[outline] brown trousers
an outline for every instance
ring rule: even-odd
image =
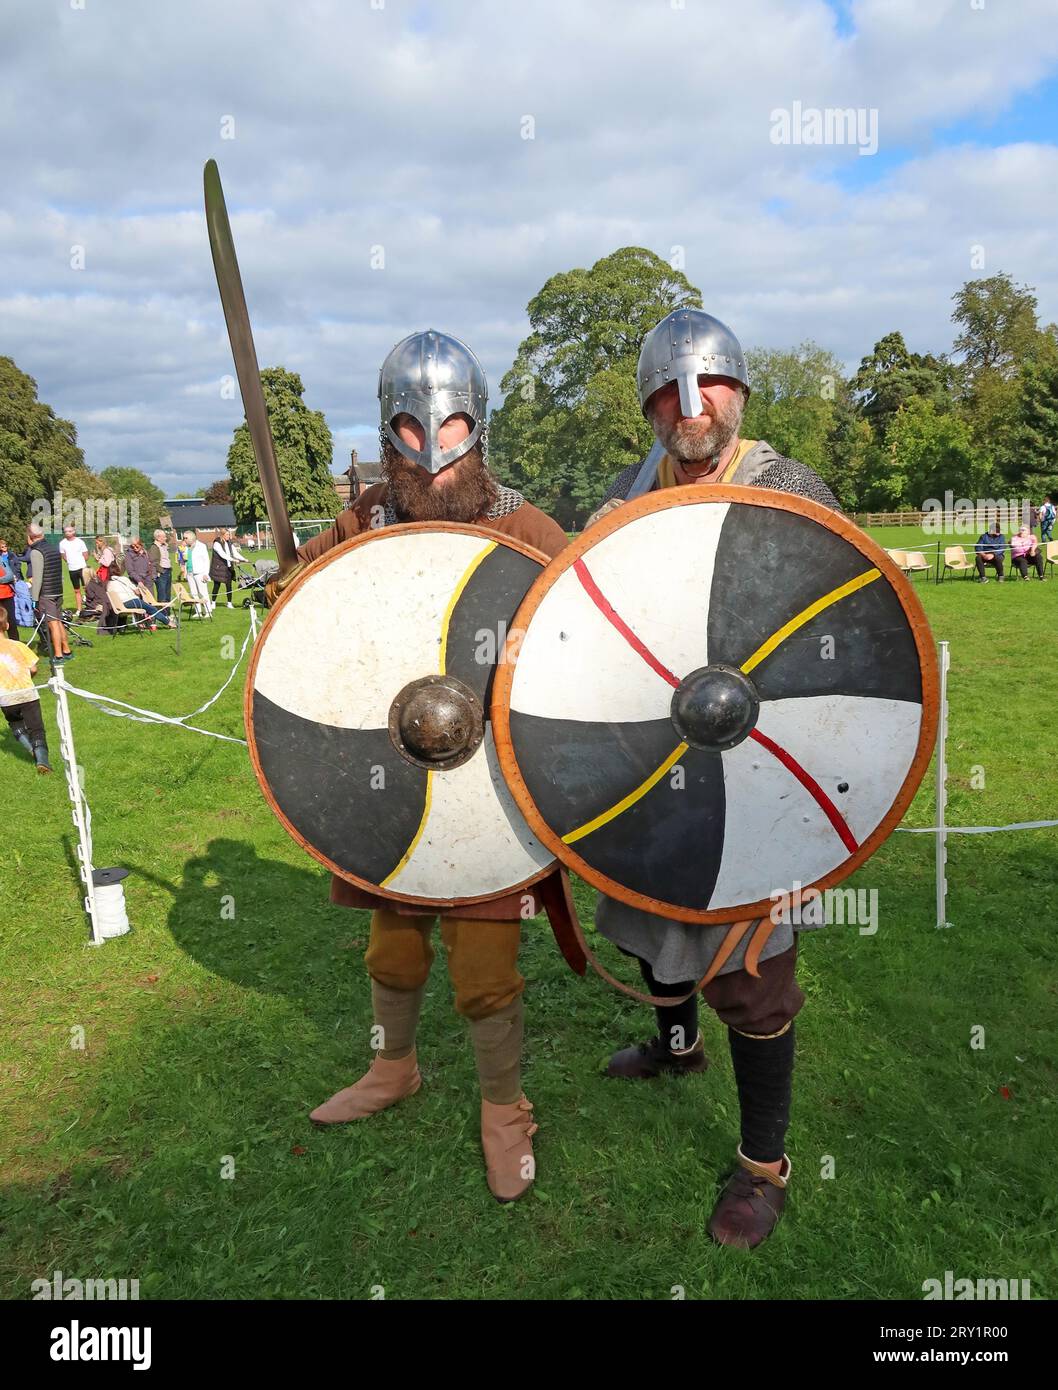
[[[446,917],[441,919],[441,939],[446,951],[449,973],[455,993],[454,1007],[459,1014],[470,1020],[486,1019],[509,1005],[524,990],[524,978],[517,969],[521,922]],[[364,959],[369,975],[380,983],[394,989],[413,990],[425,984],[435,957],[431,937],[436,917],[402,915],[390,910],[378,909],[372,913],[369,946]]]

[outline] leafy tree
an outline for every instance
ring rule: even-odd
[[[341,508],[331,474],[333,439],[322,412],[309,410],[304,401],[304,386],[300,376],[279,366],[260,371],[282,486],[291,518],[334,517]],[[267,516],[246,420],[236,430],[227,458],[231,502],[240,526]]]
[[[973,498],[983,495],[987,482],[988,465],[976,451],[967,422],[954,412],[940,410],[932,400],[913,397],[892,416],[883,447],[873,452],[870,461],[870,475],[866,481],[864,503],[867,509],[918,509],[929,497],[943,500],[945,491],[950,489],[955,495]]]
[[[68,469],[57,481],[55,488],[49,496],[41,500],[40,515],[35,505],[33,519],[43,525],[46,531],[58,532],[67,524],[73,524],[80,534],[113,533],[123,528],[126,524],[118,506],[113,501],[114,495],[107,481],[83,465]]]
[[[861,360],[860,367],[851,383],[851,391],[863,417],[871,426],[877,441],[883,440],[893,415],[906,402],[914,397],[929,399],[939,406],[945,402],[951,385],[952,370],[944,360],[933,355],[910,353],[901,333],[897,331],[888,334],[876,343],[871,354]]]
[[[129,503],[137,502],[139,510],[139,526],[141,531],[152,531],[158,527],[163,509],[164,494],[143,471],[129,467],[110,466],[101,471],[100,477],[109,485],[112,495]]]
[[[861,509],[872,454],[878,450],[870,424],[862,418],[848,394],[837,398],[833,425],[827,440],[827,463],[821,474],[847,512]]]
[[[1001,273],[986,279],[966,282],[953,296],[955,307],[951,317],[961,330],[954,341],[953,352],[961,356],[964,369],[971,383],[980,371],[995,372],[1006,378],[1015,375],[1020,361],[1031,351],[1037,328],[1037,301],[1032,287],[1015,285],[1009,274]]]
[[[1058,326],[1052,324],[1037,336],[1033,351],[1023,362],[1020,375],[1021,409],[1012,451],[1011,480],[1035,499],[1058,490]]]
[[[679,270],[647,249],[627,246],[596,262],[590,269],[579,268],[552,276],[527,306],[531,332],[521,343],[514,363],[500,383],[505,400],[492,414],[490,428],[490,462],[499,477],[521,489],[567,528],[582,522],[598,502],[616,473],[648,452],[653,434],[639,409],[634,374],[643,335],[673,308],[702,305],[699,293]]]
[[[752,389],[743,418],[741,433],[744,438],[767,440],[780,453],[797,459],[825,476],[830,470],[828,439],[834,427],[839,396],[844,400],[847,394],[841,364],[827,351],[810,341],[794,349],[751,349],[746,355]]]
[[[221,479],[211,484],[204,493],[204,503],[208,505],[223,505],[232,503],[229,479]]]
[[[51,497],[61,476],[83,463],[83,454],[76,442],[76,428],[71,422],[57,417],[51,407],[38,400],[36,381],[20,370],[10,357],[0,357],[0,528],[15,535],[30,520],[34,502]]]

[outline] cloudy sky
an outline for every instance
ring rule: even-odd
[[[477,350],[495,389],[527,327],[525,304],[549,276],[636,243],[669,258],[678,247],[707,307],[734,326],[746,346],[788,346],[811,337],[853,366],[883,333],[899,327],[914,350],[949,348],[951,295],[967,279],[1004,270],[1036,288],[1044,322],[1058,318],[1058,0],[412,0],[0,0],[0,351],[37,379],[42,398],[76,423],[89,467],[142,466],[168,494],[198,489],[219,476],[242,407],[220,385],[232,368],[202,216],[202,163],[212,155],[220,165],[261,362],[296,369],[335,433],[335,466],[377,455],[375,384],[381,356],[403,334],[428,325],[457,333]],[[778,143],[780,110],[807,136],[813,111],[862,109],[859,143]]]

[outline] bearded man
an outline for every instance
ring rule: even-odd
[[[644,338],[637,373],[638,399],[658,441],[647,459],[621,472],[588,525],[622,502],[655,489],[690,484],[724,483],[759,486],[804,496],[835,509],[840,505],[828,487],[810,468],[778,454],[768,443],[738,437],[750,383],[741,346],[729,328],[702,310],[682,309],[670,313]],[[789,924],[776,926],[760,954],[758,979],[743,969],[747,937],[702,990],[703,997],[727,1026],[742,1118],[736,1168],[714,1208],[708,1231],[718,1243],[752,1249],[770,1234],[782,1211],[791,1169],[784,1145],[789,1119],[794,1055],[794,1018],[805,999],[795,979],[796,937]],[[595,918],[599,930],[626,954],[636,957],[650,994],[684,1001],[656,1009],[658,1037],[613,1054],[606,1074],[634,1080],[701,1072],[708,1066],[699,1029],[695,985],[706,976],[730,928],[689,924],[668,919],[600,895]]]
[[[487,385],[479,360],[463,342],[449,335],[429,331],[412,334],[393,347],[381,369],[379,383],[382,481],[366,489],[329,530],[297,549],[301,563],[267,588],[271,602],[305,566],[337,545],[372,528],[402,522],[453,522],[475,525],[521,541],[552,557],[569,542],[560,527],[515,491],[499,484],[487,469]],[[481,1132],[489,1188],[498,1201],[518,1200],[533,1182],[532,1107],[521,1089],[524,980],[517,968],[520,928],[525,891],[439,913],[441,936],[454,989],[456,1011],[468,1020],[481,1087]],[[381,1026],[383,1043],[365,1075],[311,1112],[311,1119],[321,1126],[362,1120],[417,1092],[421,1084],[416,1047],[417,1022],[434,953],[431,940],[435,914],[371,894],[333,875],[330,900],[349,907],[372,909],[370,940],[365,961],[372,982],[374,1023]]]

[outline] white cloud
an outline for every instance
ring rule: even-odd
[[[378,363],[398,336],[429,324],[464,336],[483,357],[494,391],[525,329],[524,306],[551,273],[591,262],[622,244],[686,248],[688,275],[748,344],[789,344],[811,336],[854,364],[882,333],[900,327],[914,347],[942,350],[950,343],[950,294],[971,275],[970,246],[985,246],[987,274],[1002,268],[1037,287],[1044,318],[1058,318],[1058,282],[1049,245],[1058,214],[1055,145],[1027,142],[999,149],[939,146],[939,126],[998,111],[1053,71],[1058,55],[1052,0],[971,9],[968,0],[861,0],[851,6],[853,33],[844,36],[822,0],[744,0],[737,8],[694,0],[677,10],[663,0],[539,0],[518,7],[477,0],[384,5],[187,0],[177,7],[91,0],[84,10],[28,5],[7,16],[0,65],[0,159],[5,172],[5,209],[0,215],[0,348],[38,379],[43,397],[76,422],[92,467],[118,462],[144,467],[169,489],[187,490],[219,477],[241,405],[221,397],[220,382],[232,369],[201,212],[201,165],[210,154],[219,158],[261,360],[301,371],[312,407],[325,409],[342,463],[349,445],[375,456],[374,392]],[[798,101],[809,107],[876,105],[881,139],[877,165],[848,148],[774,146],[769,138],[771,110]],[[370,269],[370,249],[385,246],[386,270]],[[71,246],[84,246],[85,270],[70,269]],[[223,117],[234,118],[235,140],[219,138]],[[524,116],[536,120],[535,140],[520,138]]]

